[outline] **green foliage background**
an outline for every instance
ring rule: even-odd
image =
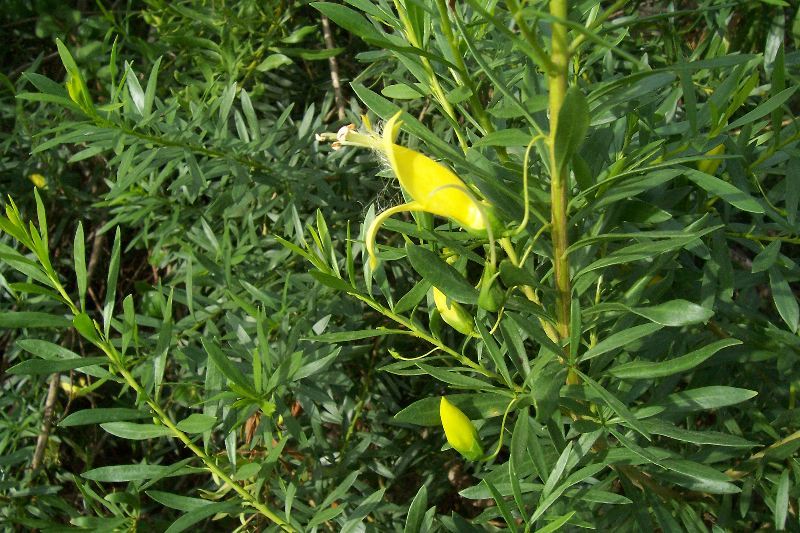
[[[10,530],[272,530],[329,531],[543,531],[591,529],[631,531],[800,531],[798,375],[800,136],[797,120],[800,12],[796,1],[570,2],[568,30],[574,47],[557,145],[569,170],[568,253],[572,285],[565,324],[554,284],[548,146],[535,135],[549,132],[547,64],[553,24],[546,1],[489,3],[422,0],[322,2],[214,2],[145,0],[113,3],[7,2],[1,13],[0,186],[6,211],[0,243],[0,525]],[[321,138],[365,114],[377,125],[402,109],[405,126],[399,142],[446,164],[491,205],[508,228],[522,226],[497,253],[503,311],[481,309],[475,291],[493,244],[425,214],[390,219],[379,233],[380,267],[368,267],[363,227],[404,195],[376,154],[351,147],[333,151]],[[476,423],[488,460],[468,462],[446,446],[437,410],[444,393]],[[432,285],[466,306],[474,321],[475,337],[465,338],[442,321],[430,295]],[[330,86],[331,56],[343,81],[343,120]],[[322,37],[322,17],[330,18],[333,48]],[[548,338],[548,324],[567,328],[566,338]],[[443,258],[458,255],[455,270]]]

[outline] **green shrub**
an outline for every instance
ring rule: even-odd
[[[3,414],[0,448],[2,519],[16,528],[185,529],[194,525],[227,530],[435,531],[596,529],[629,531],[798,530],[798,302],[796,297],[800,158],[796,112],[798,9],[778,1],[732,5],[714,0],[677,6],[630,2],[475,2],[354,0],[344,4],[178,3],[145,2],[138,13],[105,11],[85,30],[109,63],[56,42],[67,77],[37,75],[38,62],[12,83],[18,101],[2,115],[29,122],[3,141],[10,146],[26,137],[34,152],[51,157],[46,187],[5,206],[0,287],[11,297],[0,318],[8,349],[3,402],[18,396],[27,407]],[[327,58],[336,54],[355,100],[337,102],[320,88],[329,75]],[[321,13],[341,28],[334,40],[361,37],[347,50],[326,48],[315,29]],[[14,157],[4,160],[3,175],[37,183],[31,163],[18,168]],[[369,110],[355,126],[329,123],[333,111],[357,121],[359,101]],[[43,443],[35,471],[27,470],[37,436]],[[58,425],[47,425],[42,403],[57,409]]]

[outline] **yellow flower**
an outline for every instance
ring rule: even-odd
[[[443,320],[452,327],[461,333],[468,336],[474,334],[474,328],[473,317],[460,305],[454,301],[448,299],[447,296],[434,286],[433,291],[433,297],[435,305]]]
[[[467,416],[444,397],[442,397],[440,404],[440,416],[442,424],[448,443],[465,458],[472,461],[477,460],[483,456],[483,451],[480,445],[476,428]]]
[[[486,229],[487,224],[482,212],[486,209],[471,194],[462,180],[447,167],[420,153],[398,145],[394,143],[401,125],[399,112],[391,118],[384,127],[382,148],[388,159],[391,167],[401,185],[415,201],[427,212],[457,221],[463,228],[474,231],[482,231]]]
[[[490,205],[476,199],[463,181],[450,169],[419,152],[394,144],[401,125],[399,112],[386,123],[382,137],[378,139],[373,132],[372,136],[358,133],[349,128],[343,128],[338,134],[339,144],[350,144],[370,147],[379,150],[387,157],[389,164],[401,185],[411,198],[411,202],[393,207],[379,214],[374,220],[366,232],[366,245],[372,267],[378,263],[375,253],[375,238],[378,230],[385,220],[396,213],[409,211],[426,212],[453,220],[470,232],[483,233],[496,223]]]

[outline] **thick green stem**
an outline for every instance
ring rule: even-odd
[[[570,329],[571,286],[569,260],[566,251],[569,245],[568,236],[568,221],[567,208],[569,199],[568,178],[568,166],[557,164],[555,141],[559,115],[568,87],[569,44],[567,27],[559,22],[554,22],[552,26],[551,57],[552,68],[549,74],[549,115],[550,119],[549,152],[551,179],[551,234],[553,249],[554,273],[556,289],[556,307],[557,329],[560,339],[570,338]],[[550,12],[557,20],[566,20],[568,15],[568,0],[550,0]],[[574,382],[575,377],[570,373],[568,382]]]

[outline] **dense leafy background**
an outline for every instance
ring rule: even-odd
[[[25,221],[37,220],[34,181],[47,215],[50,259],[67,293],[106,331],[139,384],[237,481],[303,528],[332,531],[523,530],[570,528],[683,531],[798,530],[798,327],[800,134],[796,120],[800,27],[797,2],[627,2],[576,54],[571,82],[587,98],[588,131],[572,166],[571,258],[575,283],[573,335],[585,380],[569,387],[534,314],[543,312],[514,291],[502,316],[475,309],[481,337],[468,342],[440,321],[426,293],[440,271],[414,262],[415,245],[454,249],[469,260],[465,275],[475,284],[486,255],[486,243],[445,227],[433,234],[430,218],[395,218],[380,232],[382,266],[373,272],[363,262],[362,223],[402,196],[373,153],[351,149],[334,151],[314,138],[369,113],[375,123],[405,108],[403,143],[448,163],[513,223],[521,220],[523,152],[538,128],[547,129],[547,84],[513,19],[516,2],[500,3],[489,14],[481,2],[460,2],[449,29],[442,26],[438,2],[399,1],[419,38],[413,43],[392,2],[243,2],[8,2],[0,14],[4,37],[0,99],[0,191],[13,197]],[[60,359],[103,355],[62,317],[72,318],[20,264],[36,256],[3,233],[0,268],[0,524],[9,529],[251,529],[275,527],[251,512],[178,441],[167,438],[138,394],[102,368],[75,369]],[[512,244],[531,259],[522,270],[501,262],[501,286],[536,285],[547,313],[553,306],[549,235],[540,231],[549,211],[547,171],[536,150],[529,167],[532,219]],[[486,463],[468,463],[444,446],[436,403],[441,394],[464,394],[459,405],[479,424],[485,450],[506,434],[499,456]],[[467,354],[519,387],[512,414],[502,419],[513,387],[481,378],[439,353],[418,364],[393,358],[421,355],[436,345]],[[50,387],[56,390],[54,420],[38,470],[30,469]],[[530,2],[519,15],[546,40],[549,30],[546,2]],[[329,79],[332,54],[344,81],[346,120],[339,120]],[[612,4],[575,1],[570,17],[577,26]],[[91,104],[79,107],[63,87],[66,79],[82,79]],[[431,339],[387,334],[380,327],[423,330]],[[336,49],[325,47],[321,15],[330,17]],[[151,468],[160,464],[182,467],[173,478]],[[57,38],[75,64],[56,51]]]

